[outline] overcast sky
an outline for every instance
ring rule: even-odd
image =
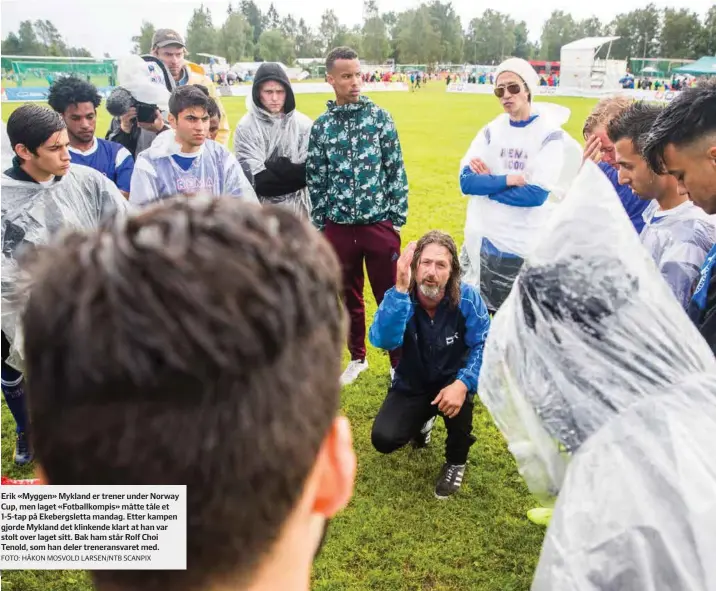
[[[132,50],[131,36],[138,34],[143,19],[151,21],[158,27],[176,28],[183,35],[194,8],[200,7],[201,2],[192,0],[1,0],[1,29],[3,38],[11,31],[16,31],[22,20],[50,19],[70,45],[87,47],[95,56],[102,56],[106,51],[116,58]],[[648,0],[600,0],[596,2],[577,2],[573,0],[455,0],[451,1],[464,25],[490,7],[507,13],[515,19],[527,21],[533,41],[539,38],[542,25],[552,11],[558,9],[570,12],[577,20],[595,15],[604,21],[609,21],[617,14],[645,6]],[[362,0],[351,0],[340,2],[333,0],[273,0],[281,16],[291,12],[297,19],[302,17],[313,26],[319,25],[321,13],[332,7],[342,23],[350,26],[362,22]],[[654,2],[660,7],[669,6],[694,10],[703,17],[715,0],[674,0],[670,2],[658,0]],[[377,0],[381,11],[401,11],[420,4],[420,0]],[[225,0],[205,0],[203,4],[211,9],[215,26],[223,22],[229,2]],[[272,0],[254,0],[265,13]],[[234,7],[239,3],[233,0]]]

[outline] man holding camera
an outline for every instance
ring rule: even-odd
[[[215,140],[225,146],[228,144],[229,130],[228,118],[211,79],[204,73],[201,67],[185,60],[186,49],[183,38],[176,31],[169,29],[158,29],[154,35],[152,42],[152,55],[161,62],[172,79],[172,85],[178,87],[186,85],[200,85],[207,88],[219,109],[219,127]],[[170,128],[158,110],[154,119],[145,120],[134,106],[129,106],[120,116],[115,117],[105,139],[119,143],[127,148],[135,158],[152,144],[157,135]],[[111,96],[108,100],[108,108],[111,100]]]

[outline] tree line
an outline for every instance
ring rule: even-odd
[[[0,51],[4,55],[24,55],[65,57],[92,57],[91,52],[83,47],[76,47],[70,46],[63,40],[62,36],[52,22],[48,20],[38,20],[34,22],[27,20],[21,22],[17,33],[11,32],[2,41]],[[106,53],[104,57],[109,57]]]
[[[488,9],[465,25],[450,3],[434,0],[402,12],[381,12],[376,0],[364,0],[362,24],[349,27],[341,23],[333,9],[324,11],[318,28],[310,27],[303,18],[296,19],[292,14],[281,15],[272,3],[265,13],[251,0],[241,0],[236,4],[230,4],[222,22],[215,21],[210,9],[202,5],[193,12],[186,31],[187,48],[191,54],[206,53],[221,55],[231,63],[238,61],[280,61],[290,65],[298,58],[314,58],[324,56],[331,47],[347,44],[357,50],[363,59],[373,63],[385,63],[389,58],[404,64],[464,63],[485,64],[496,63],[508,56],[559,61],[561,46],[584,37],[610,35],[622,37],[612,47],[611,56],[616,59],[652,57],[696,59],[704,55],[716,55],[716,5],[702,18],[690,9],[658,8],[653,4],[619,15],[607,23],[596,17],[578,20],[562,10],[555,10],[543,25],[539,42],[531,42],[527,24],[499,11]],[[90,55],[86,49],[68,47],[50,21],[23,21],[17,33],[10,33],[2,43],[2,53],[20,55]],[[132,38],[135,53],[149,53],[155,24],[144,21],[138,35]]]

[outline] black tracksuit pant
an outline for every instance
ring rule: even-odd
[[[419,434],[421,428],[427,420],[439,414],[443,416],[447,430],[446,453],[446,462],[453,464],[466,464],[469,450],[476,440],[472,433],[472,417],[474,405],[469,396],[465,401],[458,415],[453,418],[447,418],[439,412],[438,405],[430,405],[439,392],[417,395],[400,390],[390,389],[374,421],[371,437],[374,448],[379,452],[388,454],[404,446]]]

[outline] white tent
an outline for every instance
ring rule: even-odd
[[[619,88],[618,82],[626,72],[626,61],[609,59],[611,44],[620,37],[591,37],[578,40],[563,46],[561,49],[560,86],[571,88],[588,89],[600,88],[600,89]],[[607,45],[607,53],[605,59],[597,59],[597,53]]]

